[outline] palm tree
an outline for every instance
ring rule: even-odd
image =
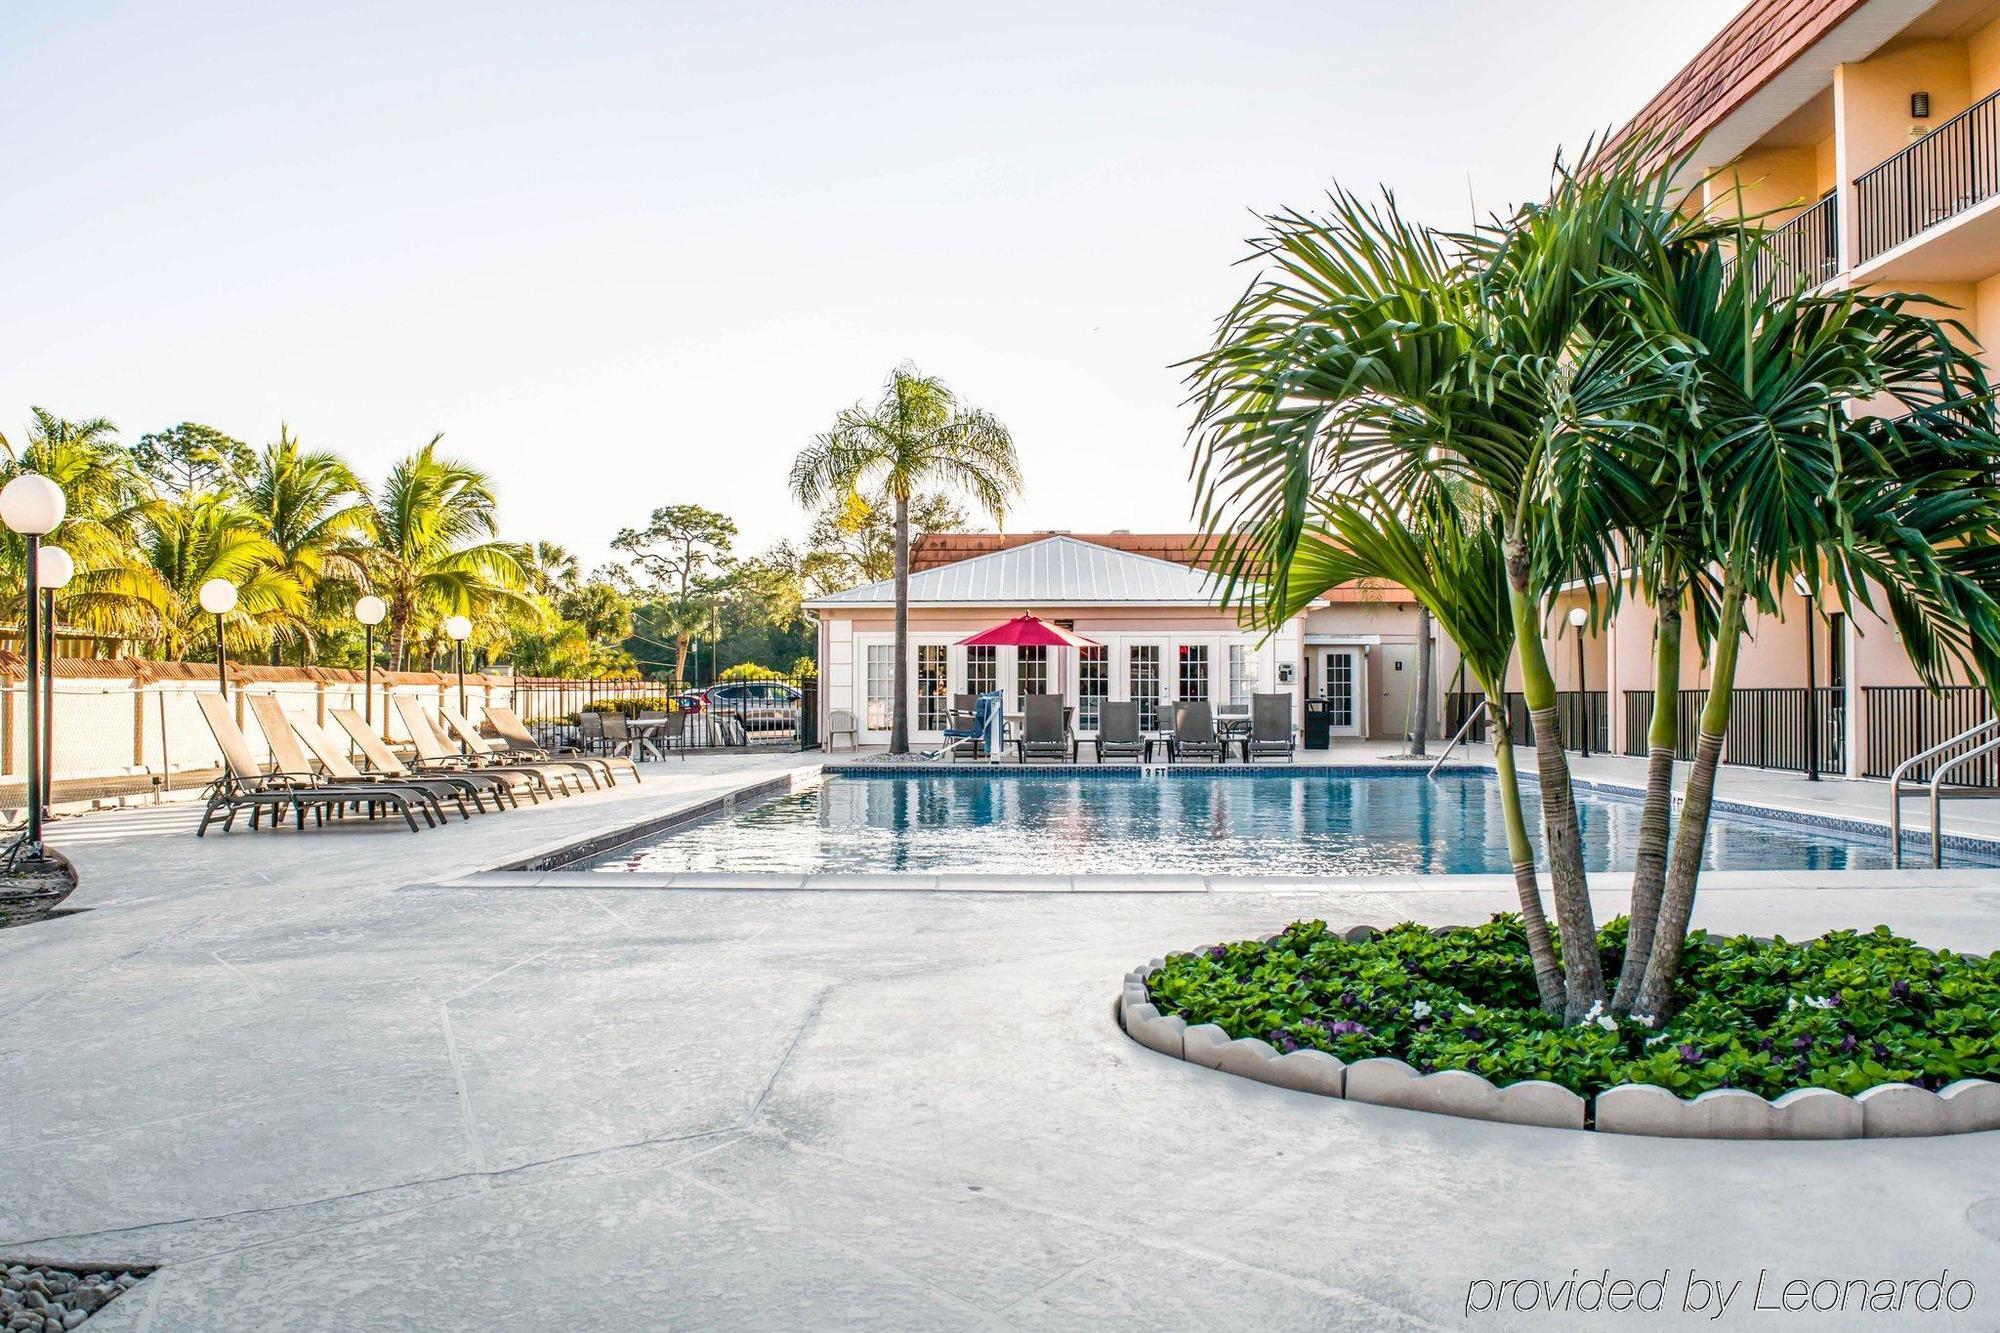
[[[199,606],[199,590],[209,579],[224,578],[238,588],[238,604],[224,620],[224,632],[238,653],[263,650],[296,634],[306,605],[302,588],[280,565],[282,554],[264,533],[257,514],[235,498],[214,494],[194,494],[149,507],[136,538],[144,576],[137,590],[151,616],[151,637],[165,659],[184,660],[214,642],[213,617]]]
[[[1561,461],[1584,440],[1644,432],[1643,412],[1672,390],[1659,349],[1640,336],[1579,340],[1581,299],[1604,274],[1592,222],[1604,187],[1591,177],[1548,206],[1469,238],[1448,238],[1404,220],[1391,198],[1375,208],[1337,192],[1325,216],[1281,213],[1253,246],[1270,267],[1225,317],[1215,347],[1195,362],[1197,479],[1204,525],[1221,536],[1224,572],[1234,582],[1270,568],[1283,580],[1313,515],[1314,500],[1372,481],[1401,504],[1433,477],[1454,477],[1472,488],[1500,523],[1507,576],[1505,588],[1541,781],[1544,839],[1560,936],[1567,946],[1596,939],[1567,760],[1560,745],[1556,690],[1540,633],[1550,594],[1573,574],[1615,568],[1613,516],[1592,510],[1594,492],[1570,499],[1554,522]],[[1567,1015],[1577,1021],[1604,1004],[1605,986],[1598,951],[1588,946],[1563,948]]]
[[[344,619],[346,599],[365,581],[365,544],[372,535],[372,517],[365,488],[349,466],[332,452],[304,449],[282,424],[279,439],[262,450],[246,479],[244,499],[276,553],[273,566],[297,585],[317,617],[303,617],[294,636],[302,665],[315,640],[313,620]]]
[[[830,430],[816,438],[798,457],[791,472],[791,488],[797,501],[808,509],[880,486],[894,502],[895,536],[894,698],[890,753],[908,752],[908,574],[911,500],[924,487],[965,494],[998,521],[1021,487],[1019,462],[1009,430],[985,410],[962,405],[943,382],[904,365],[891,372],[880,401],[872,408],[859,403],[841,412]]]
[[[475,467],[437,455],[440,436],[434,436],[425,446],[394,465],[371,504],[375,542],[366,555],[370,584],[389,605],[390,659],[401,670],[411,636],[449,614],[479,615],[495,605],[519,605],[525,577],[520,547],[497,539],[497,503],[488,477]]]
[[[24,444],[18,449],[0,435],[0,486],[25,471],[45,475],[63,488],[67,502],[65,521],[52,538],[72,555],[77,571],[61,600],[64,622],[109,634],[142,637],[153,624],[144,589],[145,576],[134,551],[134,533],[151,501],[125,450],[116,442],[116,426],[101,417],[70,422],[35,406]],[[7,530],[0,546],[0,576],[17,597],[25,582],[23,539]]]

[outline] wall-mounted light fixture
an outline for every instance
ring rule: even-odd
[[[1931,101],[1929,92],[1913,92],[1910,96],[1910,114],[1913,119],[1928,119],[1931,114]]]

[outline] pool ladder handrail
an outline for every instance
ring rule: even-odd
[[[1889,779],[1892,868],[1902,868],[1901,787],[1910,768],[1964,745],[1972,746],[1963,753],[1952,756],[1939,765],[1927,782],[1926,789],[1929,805],[1932,866],[1941,867],[1941,802],[1945,797],[1941,789],[1944,776],[1970,760],[2000,749],[2000,718],[1990,718],[1958,734],[1910,756],[1896,766]],[[2000,796],[2000,789],[1971,789],[1963,795]]]
[[[1427,777],[1433,777],[1453,751],[1461,742],[1474,723],[1484,714],[1492,711],[1491,700],[1482,696],[1477,702],[1462,725],[1427,771]]]

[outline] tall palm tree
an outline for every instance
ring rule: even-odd
[[[67,502],[64,523],[51,538],[71,554],[77,572],[61,599],[63,621],[107,634],[143,636],[152,624],[144,587],[145,575],[134,549],[135,530],[152,502],[126,451],[116,441],[116,426],[101,417],[70,422],[35,406],[23,444],[18,448],[0,435],[0,486],[25,471],[44,475],[63,488]],[[0,545],[0,578],[10,590],[10,600],[19,596],[25,582],[25,548],[21,538],[7,530]]]
[[[521,604],[525,577],[520,547],[497,539],[497,502],[487,475],[472,466],[438,455],[439,435],[419,450],[396,463],[371,502],[375,540],[366,557],[371,585],[389,605],[390,660],[402,669],[412,635],[451,614],[477,615],[495,606]]]
[[[257,514],[239,500],[218,494],[193,494],[149,507],[138,531],[137,550],[145,565],[139,590],[152,620],[151,636],[163,657],[180,661],[214,645],[214,618],[199,605],[199,589],[211,579],[224,578],[238,588],[238,605],[224,618],[223,633],[235,653],[262,651],[297,634],[306,603],[302,588],[280,565],[282,554],[264,533]]]
[[[1583,439],[1644,432],[1643,413],[1672,390],[1658,349],[1640,335],[1579,341],[1581,296],[1601,280],[1604,258],[1593,250],[1599,187],[1589,180],[1553,205],[1469,238],[1448,238],[1403,219],[1392,198],[1373,208],[1339,192],[1324,215],[1281,213],[1253,246],[1269,267],[1225,318],[1213,350],[1194,361],[1196,473],[1204,525],[1221,536],[1224,571],[1234,581],[1271,569],[1282,584],[1312,516],[1314,500],[1371,480],[1400,502],[1437,476],[1457,478],[1480,494],[1501,525],[1507,577],[1505,589],[1541,780],[1544,839],[1559,930],[1565,944],[1595,940],[1596,928],[1582,861],[1580,828],[1559,733],[1556,688],[1541,636],[1550,594],[1573,574],[1615,568],[1614,524],[1590,493],[1570,500],[1554,523],[1559,462]],[[1591,946],[1563,948],[1567,1014],[1575,1020],[1598,1010],[1607,997],[1601,962]]]
[[[905,365],[893,370],[875,407],[858,404],[841,412],[832,428],[818,437],[798,457],[791,472],[791,488],[799,504],[810,509],[845,496],[882,488],[893,501],[895,514],[893,714],[890,753],[908,752],[908,576],[911,500],[924,487],[965,494],[998,521],[1021,487],[1019,462],[1009,430],[987,411],[963,405],[943,382]]]
[[[343,617],[348,596],[365,581],[365,544],[372,535],[372,516],[365,488],[350,467],[333,452],[304,449],[281,423],[280,437],[259,454],[246,480],[244,499],[275,551],[274,567],[297,585],[314,616],[303,616],[293,637],[302,662],[315,641],[315,621]]]

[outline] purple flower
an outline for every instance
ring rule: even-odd
[[[1793,1069],[1795,1074],[1802,1077],[1808,1074],[1810,1070],[1810,1062],[1802,1056],[1794,1062]]]
[[[1340,1020],[1332,1022],[1323,1022],[1322,1027],[1331,1036],[1340,1036],[1351,1035],[1360,1036],[1371,1035],[1371,1029],[1361,1023],[1351,1020]]]
[[[1469,1025],[1462,1030],[1461,1034],[1464,1039],[1470,1041],[1481,1041],[1484,1037],[1483,1029],[1476,1025]]]
[[[1858,1038],[1853,1033],[1847,1033],[1842,1038],[1839,1048],[1842,1053],[1851,1055],[1859,1048]]]
[[[1206,953],[1211,960],[1220,961],[1226,957],[1226,950],[1224,946],[1220,945],[1210,946]]]
[[[1792,1048],[1798,1052],[1807,1052],[1813,1047],[1813,1039],[1808,1035],[1801,1034],[1793,1039]]]
[[[1888,1061],[1891,1057],[1891,1050],[1883,1043],[1878,1041],[1872,1044],[1871,1051],[1872,1056],[1878,1063]]]
[[[1767,1036],[1758,1043],[1758,1049],[1766,1053],[1772,1053],[1775,1049],[1775,1043],[1773,1039]]]
[[[1361,1003],[1357,995],[1351,989],[1342,993],[1340,997],[1340,1003],[1343,1008],[1352,1010],[1361,1007]]]
[[[1892,983],[1890,990],[1891,996],[1898,1001],[1908,1003],[1912,998],[1912,989],[1908,980],[1899,978]]]
[[[1678,1047],[1678,1055],[1683,1064],[1692,1066],[1702,1062],[1702,1055],[1698,1048],[1691,1044],[1683,1044]]]

